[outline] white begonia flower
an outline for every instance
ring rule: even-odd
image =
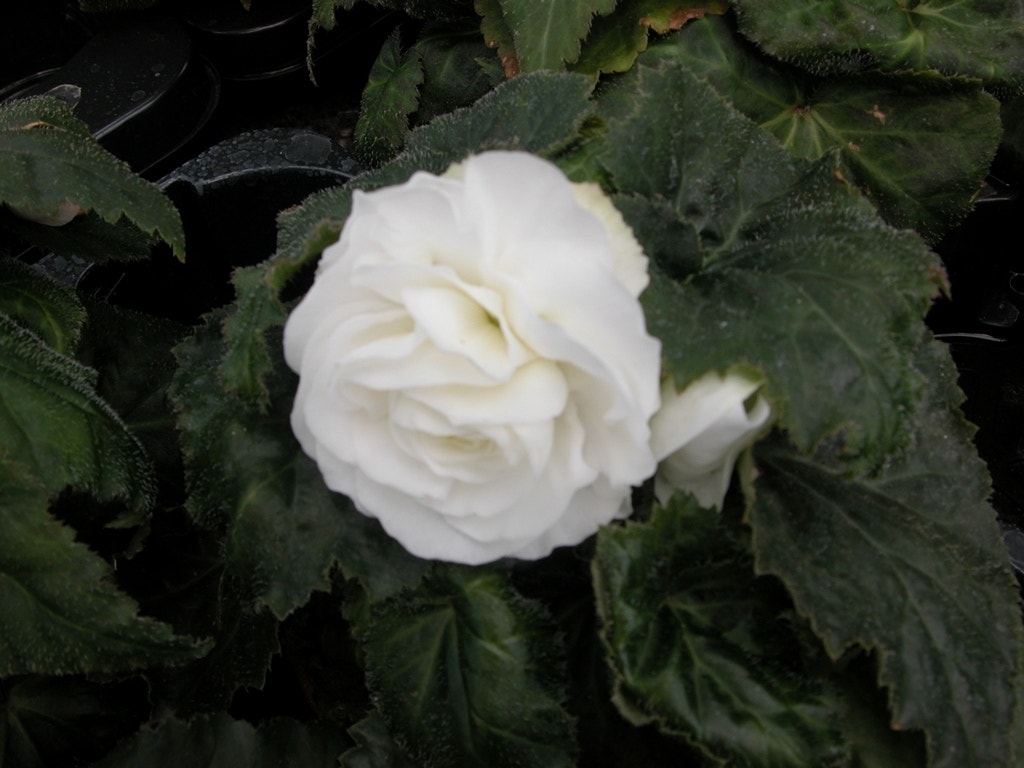
[[[648,422],[659,406],[660,343],[648,334],[638,296],[647,283],[647,259],[621,217],[597,186],[572,184],[555,165],[527,153],[496,151],[474,156],[439,176],[419,172],[401,185],[353,195],[352,209],[338,242],[324,250],[313,286],[289,317],[284,334],[285,359],[300,377],[292,414],[292,429],[331,489],[348,495],[360,511],[377,519],[407,550],[421,557],[476,564],[510,556],[532,560],[589,537],[601,525],[630,513],[630,489],[655,473]]]
[[[690,492],[703,507],[721,508],[728,489],[736,459],[763,432],[771,413],[769,404],[760,393],[750,402],[752,397],[762,385],[761,381],[739,373],[720,374],[712,372],[699,377],[678,393],[670,376],[662,381],[661,407],[651,422],[653,452],[660,463],[655,479],[655,495],[662,504],[666,504],[675,490]]]

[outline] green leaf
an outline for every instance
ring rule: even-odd
[[[214,646],[202,658],[170,670],[148,669],[146,675],[155,707],[171,709],[181,717],[227,709],[239,688],[262,689],[273,656],[279,652],[278,622],[268,610],[254,607],[255,588],[226,567],[224,535],[200,530],[178,521],[177,515],[164,513],[154,517],[153,528],[141,553],[119,565],[127,583],[133,584],[140,603],[146,611],[173,626],[177,633],[208,635]]]
[[[867,69],[875,65],[887,71],[935,69],[946,74],[960,74],[1019,87],[1024,80],[1024,13],[1016,0],[988,0],[982,3],[949,2],[945,0],[922,0],[913,3],[902,0],[817,0],[807,3],[794,3],[783,0],[733,0],[741,31],[768,53],[817,72],[830,72]]]
[[[58,353],[66,355],[73,353],[85,319],[85,312],[72,290],[56,282],[30,266],[13,259],[0,259],[0,312],[35,334]]]
[[[334,560],[334,545],[343,532],[335,499],[302,454],[290,431],[288,415],[294,384],[276,349],[273,359],[277,373],[272,380],[272,411],[263,414],[251,412],[240,402],[223,391],[217,376],[217,365],[223,351],[216,333],[217,323],[210,323],[177,350],[180,365],[171,393],[178,411],[190,498],[187,505],[198,524],[226,530],[226,566],[257,591],[256,602],[270,608],[280,620],[304,603],[314,589],[329,589],[328,572]]]
[[[125,309],[101,301],[85,300],[88,320],[77,350],[77,359],[97,372],[96,391],[117,413],[133,436],[141,443],[156,468],[160,492],[165,495],[180,490],[180,449],[174,415],[166,394],[176,366],[171,349],[187,335],[189,329],[175,322]]]
[[[1002,134],[998,102],[982,90],[979,81],[944,78],[931,73],[897,76],[864,76],[819,80],[768,59],[731,30],[727,20],[710,18],[691,25],[671,42],[658,46],[657,56],[681,58],[696,75],[705,78],[743,113],[776,136],[795,156],[814,160],[838,150],[848,179],[866,192],[889,222],[898,227],[912,227],[934,242],[966,216],[987,173]]]
[[[74,116],[67,104],[51,97],[40,96],[13,100],[0,105],[0,202],[21,211],[44,216],[55,216],[63,205],[71,204],[96,213],[105,221],[115,224],[123,215],[144,232],[159,235],[179,258],[184,258],[184,234],[179,216],[169,199],[154,185],[135,175],[127,165],[101,148],[84,124]]]
[[[0,455],[26,464],[54,496],[70,484],[75,490],[88,491],[101,500],[124,499],[133,510],[146,510],[152,502],[154,486],[150,461],[138,440],[128,432],[122,420],[95,392],[96,372],[55,351],[35,335],[0,314]]]
[[[392,740],[382,717],[374,710],[367,717],[350,728],[348,733],[359,745],[344,753],[341,758],[341,768],[418,768],[418,764],[411,760],[403,750]]]
[[[0,209],[0,227],[12,232],[42,251],[55,253],[68,259],[75,258],[94,264],[103,264],[111,261],[126,262],[149,259],[158,239],[143,232],[129,220],[121,218],[115,224],[104,220],[94,212],[83,213],[65,225],[58,227],[41,224],[17,217],[5,209]]]
[[[1016,677],[1016,705],[1013,722],[1010,733],[1010,742],[1013,758],[1019,763],[1024,756],[1024,644],[1018,648],[1018,673]]]
[[[231,307],[235,310],[224,319],[223,332],[227,346],[220,367],[220,375],[227,392],[251,406],[264,410],[270,405],[270,393],[265,381],[273,374],[273,357],[268,345],[267,330],[283,326],[288,314],[278,298],[280,287],[268,285],[267,279],[283,272],[284,268],[272,268],[249,267],[235,270],[232,277],[237,300]],[[337,232],[324,245],[337,239]]]
[[[474,8],[480,19],[480,26],[486,47],[495,49],[504,74],[507,78],[512,78],[520,74],[521,68],[516,52],[513,33],[504,15],[501,0],[474,0]]]
[[[592,574],[595,536],[575,548],[561,548],[542,560],[518,563],[514,576],[515,587],[525,595],[541,601],[549,607],[568,652],[566,662],[570,695],[566,707],[577,722],[577,737],[580,747],[579,766],[642,766],[646,768],[675,768],[704,764],[697,750],[680,737],[662,732],[654,724],[638,726],[623,717],[613,701],[612,673],[600,635],[600,620],[597,615]]]
[[[876,478],[852,481],[778,444],[757,447],[756,501],[749,512],[757,570],[781,578],[833,659],[855,645],[878,652],[880,684],[889,688],[894,728],[925,730],[932,767],[941,768],[995,767],[1012,765],[1008,736],[1014,712],[1018,649],[1023,638],[1016,587],[993,511],[984,501],[988,493],[987,475],[971,443],[971,430],[957,412],[956,372],[946,350],[934,342],[922,346],[916,360],[929,382],[928,396],[914,415],[911,448]]]
[[[278,623],[268,610],[252,611],[250,593],[242,592],[225,597],[230,588],[215,592],[218,610],[215,622],[208,624],[205,631],[210,632],[213,646],[207,655],[195,662],[170,670],[151,670],[146,675],[153,689],[153,698],[183,717],[195,714],[225,710],[230,706],[236,692],[242,688],[260,689],[264,686],[272,658],[281,650],[278,641]]]
[[[546,73],[520,76],[499,86],[470,107],[453,111],[410,133],[405,152],[386,165],[363,174],[345,186],[313,195],[300,206],[279,218],[278,251],[267,265],[235,272],[236,291],[239,298],[225,327],[227,349],[222,372],[227,390],[240,396],[251,406],[267,407],[269,395],[265,379],[273,369],[268,332],[284,323],[286,315],[279,297],[288,282],[313,265],[324,247],[336,240],[350,209],[353,189],[369,190],[406,181],[418,169],[440,174],[472,153],[498,148],[516,148],[550,156],[572,144],[593,108],[588,98],[594,83],[580,75]]]
[[[357,0],[312,0],[312,14],[310,22],[310,27],[311,33],[317,28],[322,28],[326,30],[330,30],[334,28],[336,23],[336,9],[349,10],[356,4]]]
[[[282,719],[267,721],[256,727],[243,720],[234,720],[224,712],[207,718],[197,718],[187,722],[176,719],[167,719],[143,730],[123,743],[97,764],[94,768],[132,768],[166,765],[170,756],[176,768],[273,768],[277,766],[292,765],[308,768],[336,768],[338,756],[349,744],[343,729],[333,723],[311,724]]]
[[[477,28],[455,26],[448,24],[431,24],[422,29],[414,47],[421,59],[424,75],[415,121],[421,124],[458,108],[468,107],[503,81],[504,77],[499,65],[494,61]]]
[[[820,80],[805,72],[771,57],[758,50],[756,46],[737,32],[734,16],[728,15],[723,17],[707,17],[689,24],[682,32],[668,36],[651,47],[643,60],[649,64],[660,59],[680,59],[695,74],[705,79],[739,111],[760,124],[805,104],[805,92]]]
[[[581,40],[588,35],[593,16],[610,13],[615,8],[615,0],[548,0],[542,4],[529,0],[499,0],[505,20],[512,32],[519,67],[521,72],[530,72],[544,69],[561,70],[566,64],[576,61],[580,54]]]
[[[418,50],[414,48],[403,54],[401,50],[400,29],[396,28],[385,42],[371,70],[362,94],[359,117],[355,126],[354,139],[359,156],[373,166],[393,157],[402,146],[409,131],[409,117],[416,110],[419,100],[419,88],[424,79],[422,62]]]
[[[137,604],[114,586],[112,569],[83,545],[76,542],[72,530],[53,519],[47,511],[47,490],[23,467],[5,458],[0,459],[0,602],[4,607],[0,624],[0,677],[30,673],[61,675],[80,673],[123,672],[141,667],[180,663],[199,656],[208,649],[191,639],[175,636],[167,625],[137,615]]]
[[[690,223],[680,219],[674,208],[668,201],[660,200],[652,201],[644,197],[615,195],[613,201],[641,244],[645,254],[669,276],[678,280],[684,280],[700,272],[707,255],[697,229]]]
[[[57,765],[87,765],[101,757],[121,739],[136,729],[148,709],[145,685],[137,678],[122,682],[100,684],[77,677],[48,677],[29,675],[0,682],[0,761],[0,765],[19,768],[46,768]]]
[[[774,140],[733,109],[680,62],[667,60],[652,69],[641,62],[604,95],[599,106],[608,126],[602,159],[618,192],[631,198],[624,209],[631,222],[678,234],[677,246],[656,234],[642,234],[662,270],[683,279],[703,255],[704,269],[680,284],[655,269],[642,299],[649,330],[662,341],[664,363],[681,387],[708,370],[746,364],[766,372],[776,417],[802,449],[809,450],[827,438],[834,439],[853,465],[876,466],[904,443],[906,421],[922,385],[906,354],[916,346],[921,319],[943,280],[939,262],[913,233],[893,230],[882,223],[869,203],[835,178],[835,166],[828,158],[813,166],[792,158]]]
[[[402,593],[400,598],[372,605],[355,621],[354,630],[365,646],[368,686],[380,712],[397,742],[417,760],[434,768],[453,766],[573,766],[573,723],[562,707],[561,673],[552,626],[540,605],[518,596],[498,573],[477,569],[440,566],[418,589]]]
[[[682,735],[710,753],[735,758],[739,764],[763,766],[827,765],[843,755],[837,727],[829,702],[793,660],[785,658],[777,649],[795,645],[793,636],[786,636],[780,616],[789,606],[771,581],[754,579],[751,556],[734,543],[714,510],[701,510],[694,500],[676,497],[667,509],[657,509],[651,521],[604,528],[599,533],[593,571],[598,610],[603,622],[602,637],[615,678],[614,700],[624,715],[634,723],[657,722],[662,729]]]
[[[855,657],[845,670],[830,679],[839,690],[842,701],[842,726],[844,735],[851,745],[856,767],[861,768],[924,768],[928,765],[925,738],[919,730],[895,730],[890,726],[886,692],[876,686],[877,666],[870,658]]]
[[[594,83],[586,76],[560,73],[540,73],[533,75],[523,75],[506,82],[477,101],[473,106],[441,116],[411,134],[407,146],[410,155],[430,158],[430,170],[441,173],[452,163],[460,161],[470,154],[498,148],[523,150],[546,156],[553,155],[575,141],[584,122],[593,109],[588,99]]]
[[[624,0],[617,3],[613,13],[595,19],[589,34],[583,45],[581,55],[571,68],[574,72],[607,73],[625,72],[631,67],[638,54],[646,49],[651,33],[665,34],[707,14],[720,14],[725,12],[728,4],[722,0]]]
[[[599,96],[599,114],[607,121],[606,148],[601,158],[617,191],[668,203],[680,218],[696,227],[709,254],[730,250],[757,236],[761,207],[800,190],[796,188],[807,168],[789,156],[774,140],[741,115],[679,61],[671,60],[645,64],[646,57]]]
[[[178,410],[190,497],[188,507],[199,525],[226,530],[225,553],[226,567],[244,583],[253,586],[255,606],[266,606],[281,620],[307,601],[313,591],[330,589],[330,570],[338,561],[348,577],[364,577],[368,588],[377,595],[418,580],[425,563],[407,554],[384,534],[379,524],[360,515],[346,498],[327,489],[313,461],[304,455],[291,432],[289,417],[296,381],[281,357],[280,329],[272,346],[274,376],[269,379],[271,409],[265,412],[251,410],[224,390],[218,376],[218,364],[225,351],[214,318],[177,350],[180,366],[170,393]]]

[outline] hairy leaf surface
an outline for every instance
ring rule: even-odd
[[[34,334],[0,314],[0,456],[26,464],[54,496],[67,486],[82,491],[88,491],[101,500],[124,499],[133,510],[145,510],[152,501],[154,486],[151,464],[141,445],[114,411],[95,391],[96,372],[55,351]]]
[[[795,662],[779,650],[795,644],[795,636],[786,637],[780,617],[788,606],[771,581],[755,579],[750,555],[733,541],[714,510],[701,510],[694,500],[677,496],[667,508],[657,509],[651,521],[604,528],[599,533],[593,571],[598,610],[603,622],[602,638],[615,679],[615,701],[622,713],[634,723],[656,722],[662,729],[685,736],[703,749],[723,757],[734,757],[743,765],[792,766],[826,765],[843,755],[835,717],[827,700]]]
[[[419,88],[423,81],[423,66],[416,48],[402,54],[399,29],[395,29],[384,44],[371,70],[362,94],[359,118],[355,127],[355,144],[360,156],[372,165],[389,159],[401,148],[409,131],[409,117],[417,109]]]
[[[657,47],[654,56],[682,59],[694,73],[706,79],[739,110],[771,133],[796,156],[814,160],[834,151],[839,154],[844,174],[867,194],[891,224],[913,228],[934,242],[969,213],[1002,135],[998,101],[982,90],[980,81],[940,77],[933,72],[916,74],[843,76],[825,79],[814,77],[765,56],[731,29],[727,19],[709,18],[689,25],[683,33]]]
[[[943,283],[938,261],[915,234],[886,227],[870,204],[836,177],[831,157],[810,165],[794,158],[749,120],[735,111],[680,62],[669,60],[650,67],[640,63],[604,96],[599,107],[609,126],[601,159],[626,203],[627,220],[660,232],[677,231],[678,246],[646,234],[653,255],[667,273],[682,279],[702,262],[700,272],[679,283],[655,271],[642,300],[650,330],[662,340],[664,362],[680,387],[708,370],[746,364],[765,371],[778,418],[801,448],[808,449],[833,436],[854,465],[876,466],[905,441],[906,419],[920,391],[920,376],[908,360],[929,302]]]
[[[575,750],[572,721],[561,706],[562,693],[556,649],[552,647],[550,622],[540,606],[514,593],[501,576],[486,570],[441,566],[416,590],[403,592],[398,599],[372,605],[355,620],[354,630],[365,646],[368,686],[378,708],[394,737],[414,758],[432,767],[489,765],[498,768],[527,765],[571,767]]]
[[[349,734],[357,741],[357,746],[345,752],[341,758],[341,768],[420,768],[417,764],[396,744],[388,732],[382,717],[374,710],[369,715],[349,729]]]
[[[4,458],[0,460],[0,603],[4,608],[0,616],[0,677],[36,673],[52,675],[130,671],[141,667],[174,664],[202,655],[208,648],[189,638],[175,636],[168,625],[137,615],[137,604],[114,585],[111,566],[74,539],[74,532],[51,517],[47,509],[47,490],[22,466]]]
[[[584,43],[580,57],[571,67],[572,71],[610,73],[627,71],[637,58],[637,54],[645,50],[652,34],[662,35],[672,30],[679,29],[693,20],[712,14],[724,13],[728,4],[722,0],[621,0],[612,13],[595,19],[589,34]]]
[[[734,0],[741,30],[768,53],[818,72],[869,69],[873,64],[889,71],[934,69],[944,73],[965,75],[1018,87],[1024,79],[1024,11],[1016,0],[987,0],[983,2],[951,2],[947,0],[922,0],[913,3],[902,0],[817,0],[795,4],[786,0]]]
[[[0,312],[34,333],[58,353],[69,355],[73,353],[85,319],[85,312],[73,291],[18,260],[10,259],[0,259]]]
[[[385,593],[405,578],[416,579],[423,562],[407,554],[381,531],[378,524],[357,513],[346,498],[327,489],[314,462],[304,455],[291,432],[289,416],[296,380],[280,357],[280,340],[274,345],[275,377],[270,381],[272,410],[264,413],[250,409],[224,391],[216,371],[224,349],[217,333],[218,322],[213,321],[193,339],[178,348],[180,367],[171,393],[179,410],[192,515],[200,525],[225,531],[226,567],[253,590],[253,607],[266,606],[281,620],[306,602],[313,591],[330,589],[330,571],[338,561],[349,577],[365,576],[369,589]]]
[[[960,397],[948,351],[932,342],[923,346],[916,360],[930,381],[928,396],[914,415],[912,448],[875,478],[852,481],[781,444],[757,446],[756,500],[749,513],[758,571],[779,575],[833,658],[855,645],[878,652],[879,682],[889,688],[895,727],[925,730],[932,765],[942,768],[1011,766],[1009,734],[1015,704],[1016,652],[1022,640],[1017,594],[993,510],[984,502],[988,492],[986,473],[970,442],[971,431],[955,409]]]
[[[545,69],[561,71],[565,64],[575,62],[580,54],[580,43],[589,31],[593,16],[610,13],[615,8],[616,0],[548,0],[540,4],[533,0],[499,0],[505,20],[512,33],[520,71],[529,72]]]
[[[184,234],[178,212],[156,186],[135,175],[127,165],[100,147],[85,124],[76,118],[67,104],[52,97],[41,96],[12,100],[0,106],[0,202],[32,216],[56,217],[63,206],[71,205],[96,212],[103,220],[115,224],[123,215],[144,232],[158,235],[169,244],[180,259],[184,257]]]
[[[285,719],[270,720],[256,727],[246,721],[232,719],[226,712],[208,717],[200,717],[187,722],[176,719],[167,719],[143,730],[117,747],[112,753],[96,764],[96,768],[129,768],[164,765],[171,755],[177,768],[269,768],[285,765],[298,765],[304,768],[336,768],[338,756],[349,744],[343,729],[333,724],[311,724]]]

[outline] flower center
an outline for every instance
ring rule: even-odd
[[[443,286],[414,286],[403,292],[404,305],[418,328],[422,330],[438,350],[459,355],[470,361],[488,376],[496,380],[507,380],[525,358],[524,351],[501,321],[501,300],[497,293],[489,289],[476,287],[471,296],[463,286],[451,285]]]

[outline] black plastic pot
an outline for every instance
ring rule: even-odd
[[[342,111],[357,101],[379,43],[388,30],[387,15],[379,12],[344,15],[312,64],[319,66],[332,51],[335,55],[325,72],[348,81],[344,89],[314,86],[307,71],[308,0],[259,4],[249,13],[235,0],[212,0],[175,6],[176,18],[159,12],[115,15],[98,19],[85,44],[56,69],[32,75],[0,89],[0,99],[52,92],[76,100],[76,111],[107,149],[159,184],[179,210],[186,231],[187,263],[179,263],[163,248],[156,249],[151,260],[141,263],[96,266],[77,259],[29,252],[23,256],[56,278],[102,299],[192,324],[204,312],[233,299],[230,277],[233,268],[260,262],[275,250],[277,213],[324,187],[344,183],[358,170],[357,162],[324,133],[304,128],[304,114],[290,114],[295,104],[319,99]]]
[[[341,100],[357,106],[371,67],[383,43],[397,22],[397,14],[361,2],[349,11],[337,11],[334,29],[310,32],[310,0],[283,0],[251,4],[247,11],[238,0],[186,0],[173,9],[201,52],[215,67],[223,84],[223,108],[218,112],[224,129],[219,139],[243,130],[282,124],[294,110],[302,111],[308,127],[320,113],[333,111]]]
[[[52,70],[61,66],[82,46],[89,36],[88,25],[68,5],[67,0],[34,0],[30,3],[6,0],[0,4],[0,94],[6,85],[37,77],[38,73]]]
[[[163,247],[156,249],[150,261],[88,268],[76,281],[79,290],[126,307],[192,324],[202,313],[231,301],[235,295],[229,278],[234,268],[260,263],[275,250],[277,215],[316,191],[345,183],[360,170],[357,162],[336,143],[323,135],[300,129],[269,129],[243,134],[219,143],[157,182],[179,209],[185,230],[187,258],[182,264]]]
[[[89,126],[93,134],[109,151],[127,162],[136,172],[144,174],[183,149],[201,130],[211,117],[219,99],[219,78],[211,66],[196,53],[191,39],[179,23],[167,17],[145,16],[118,23],[113,23],[93,36],[59,68],[33,75],[0,91],[0,98],[16,98],[53,92],[74,94],[76,99],[75,114]]]
[[[204,2],[185,3],[180,10],[181,19],[190,29],[199,47],[213,62],[225,80],[263,80],[306,69],[306,44],[311,7],[308,0],[279,0],[273,3],[253,3],[248,10],[235,0],[208,0]]]

